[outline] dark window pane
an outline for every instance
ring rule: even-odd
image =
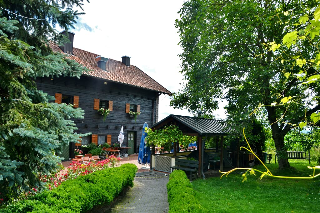
[[[62,95],[62,101],[60,102],[68,104],[73,104],[73,96],[66,95]]]
[[[137,111],[137,105],[131,104],[130,105],[130,111],[135,112]]]

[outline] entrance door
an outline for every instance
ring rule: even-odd
[[[136,153],[136,141],[135,132],[133,131],[128,131],[128,147],[132,147],[129,149],[128,148],[128,153],[129,155],[135,153]]]

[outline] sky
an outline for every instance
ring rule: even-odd
[[[129,56],[131,64],[138,67],[170,91],[177,92],[182,88],[183,76],[179,71],[181,70],[181,62],[178,54],[182,52],[179,42],[179,37],[178,30],[175,26],[175,20],[179,18],[178,12],[182,6],[184,0],[164,0],[160,1],[150,0],[91,0],[90,3],[86,3],[83,7],[85,15],[81,15],[75,27],[75,29],[70,30],[75,33],[74,42],[74,47],[98,54],[104,57],[120,61],[122,56]],[[171,114],[193,116],[186,110],[181,110],[170,107],[170,96],[161,94],[159,106],[159,121]],[[225,118],[224,112],[221,110],[214,114],[221,119]]]

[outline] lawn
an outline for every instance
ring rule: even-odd
[[[319,212],[320,204],[320,178],[311,180],[277,179],[268,177],[264,177],[261,181],[259,178],[260,175],[254,176],[250,176],[246,182],[242,182],[242,177],[239,171],[221,179],[219,177],[209,178],[204,180],[200,179],[193,181],[192,183],[196,196],[202,206],[209,212],[295,212]],[[307,176],[311,175],[313,170],[307,169],[308,164],[307,161],[298,160],[294,161],[290,161],[291,166],[295,168],[279,172],[277,169],[278,165],[274,164],[267,164],[268,167],[274,175]],[[263,168],[259,165],[258,169],[262,170]]]

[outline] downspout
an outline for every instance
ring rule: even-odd
[[[199,162],[198,175],[198,177],[202,177],[200,176],[203,175],[203,152],[202,152],[203,150],[202,145],[203,147],[202,143],[202,139],[201,135],[198,134],[197,143],[198,147],[199,159],[198,157]]]
[[[201,136],[201,140],[202,146],[201,147],[202,151],[201,149],[202,153],[201,159],[202,157],[201,162],[202,160],[201,166],[202,178],[205,179],[205,176],[203,171],[204,159],[204,145],[202,137]]]
[[[220,147],[221,145],[220,149],[221,147],[220,160],[220,170],[222,173],[223,169],[223,161],[224,157],[223,154],[224,150],[223,145],[223,136],[219,137],[220,139]]]

